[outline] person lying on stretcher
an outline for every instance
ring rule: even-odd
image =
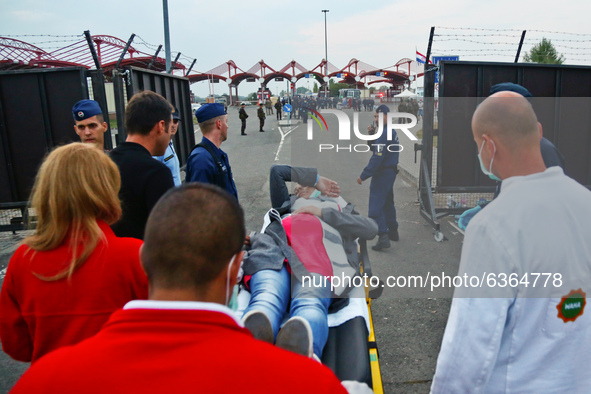
[[[250,237],[250,244],[244,260],[245,283],[251,292],[251,298],[243,316],[244,325],[258,338],[307,356],[320,358],[327,339],[329,330],[327,316],[329,308],[335,299],[345,297],[350,289],[345,286],[332,287],[330,277],[335,276],[352,278],[359,273],[359,260],[356,239],[372,240],[378,233],[377,223],[372,219],[360,215],[340,195],[340,189],[335,181],[319,176],[315,168],[274,165],[270,171],[270,189],[272,208],[266,215],[263,232]],[[298,182],[293,194],[290,197],[286,182]],[[285,312],[289,312],[290,320],[280,329]]]

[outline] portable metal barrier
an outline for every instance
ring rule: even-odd
[[[71,108],[79,100],[89,98],[89,84],[91,84],[95,99],[102,107],[107,120],[103,75],[80,67],[70,68],[44,69],[0,72],[0,207],[1,213],[11,209],[20,211],[21,216],[5,215],[0,216],[0,231],[14,231],[26,228],[21,217],[26,216],[26,204],[38,168],[44,157],[53,147],[78,140],[73,127]],[[110,128],[106,133],[105,141],[110,144]]]
[[[470,196],[494,191],[495,183],[481,173],[471,129],[471,118],[478,104],[488,97],[491,86],[503,82],[512,82],[522,85],[532,93],[531,103],[543,128],[543,135],[552,142],[566,158],[565,173],[587,187],[591,186],[591,67],[580,66],[546,65],[523,63],[459,62],[442,62],[438,69],[430,65],[426,67],[425,80],[423,142],[414,146],[422,152],[419,183],[420,214],[435,228],[435,239],[439,241],[444,238],[440,231],[439,219],[445,216],[460,214],[466,209],[475,205],[472,198],[470,204],[448,204],[449,200],[459,201],[458,194]],[[435,72],[439,73],[439,98],[435,98]],[[437,142],[434,150],[435,137]]]
[[[79,140],[74,130],[71,108],[79,100],[92,98],[98,102],[103,111],[103,115],[109,126],[105,134],[105,149],[110,150],[113,146],[108,112],[115,110],[117,118],[117,143],[125,140],[124,118],[126,98],[142,90],[152,90],[162,95],[180,110],[182,121],[174,141],[181,165],[185,162],[195,142],[190,100],[189,80],[181,77],[149,71],[132,67],[113,71],[116,108],[107,108],[104,70],[88,70],[82,67],[68,67],[70,68],[38,69],[0,72],[0,231],[14,231],[26,229],[27,203],[37,170],[46,154],[54,147]]]
[[[130,67],[113,72],[113,79],[118,129],[118,142],[123,142],[127,137],[124,124],[124,116],[126,103],[133,95],[141,91],[148,90],[158,93],[179,109],[181,116],[181,122],[174,138],[175,147],[178,155],[181,167],[184,166],[192,148],[195,144],[193,121],[190,98],[190,84],[187,78],[171,75],[134,67]]]

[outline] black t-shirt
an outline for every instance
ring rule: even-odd
[[[169,169],[162,163],[152,158],[150,152],[140,144],[129,142],[124,142],[110,152],[110,156],[119,168],[121,176],[121,189],[119,194],[122,204],[122,218],[111,226],[117,237],[130,237],[143,239],[146,222],[153,207],[159,199],[166,191],[174,186],[172,175]]]

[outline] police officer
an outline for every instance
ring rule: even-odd
[[[299,110],[301,116],[302,122],[307,124],[308,120],[308,108],[306,107],[302,108],[301,107],[300,112]]]
[[[248,117],[248,115],[245,110],[245,103],[242,103],[239,112],[239,118],[241,121],[241,135],[248,135],[245,133],[246,125],[246,120]]]
[[[187,161],[186,174],[186,182],[199,182],[217,185],[238,199],[236,187],[233,178],[227,154],[220,149],[221,143],[227,139],[228,129],[228,121],[226,112],[223,105],[219,103],[209,103],[201,106],[195,113],[201,131],[203,135],[202,141],[194,147]]]
[[[104,120],[103,113],[98,103],[93,100],[82,100],[73,105],[72,112],[75,123],[74,129],[76,133],[80,138],[81,142],[94,144],[98,149],[104,149],[104,133],[108,130],[108,125]]]
[[[361,185],[364,180],[371,178],[368,216],[378,222],[379,240],[371,249],[375,250],[381,250],[391,246],[390,241],[399,241],[398,228],[394,203],[393,187],[398,171],[397,166],[399,159],[398,147],[389,147],[399,143],[396,131],[392,129],[392,140],[387,140],[387,120],[390,109],[385,105],[380,105],[374,114],[375,124],[379,126],[379,118],[383,118],[383,129],[381,135],[374,141],[373,153],[368,164],[357,179],[357,183]]]
[[[263,128],[264,126],[266,116],[264,111],[263,109],[263,105],[264,104],[260,103],[259,106],[257,113],[260,123],[260,132],[264,132]]]
[[[165,164],[170,170],[172,174],[175,187],[181,185],[180,163],[174,147],[174,137],[178,130],[180,122],[180,113],[175,106],[172,115],[172,122],[170,128],[171,140],[163,156],[152,156],[157,160]]]

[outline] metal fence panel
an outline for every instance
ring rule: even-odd
[[[490,88],[497,83],[506,82],[517,83],[527,88],[535,98],[530,100],[543,127],[545,137],[554,143],[566,158],[566,173],[585,186],[591,187],[591,121],[589,96],[591,98],[591,67],[513,63],[455,62],[441,62],[439,91],[438,124],[438,148],[436,190],[440,192],[487,192],[492,190],[494,183],[481,173],[471,129],[471,117],[478,103],[488,96]]]
[[[86,84],[86,70],[82,68],[64,68],[60,69],[13,71],[0,73],[0,128],[2,147],[0,170],[1,182],[0,203],[10,203],[27,201],[37,169],[47,152],[55,146],[77,140],[78,138],[74,130],[71,109],[74,103],[81,99],[88,98],[88,92]]]
[[[5,120],[3,114],[4,113],[1,96],[2,92],[0,84],[0,203],[2,202],[13,201],[12,193],[15,188],[13,176],[11,169],[11,165],[8,159],[10,156],[10,151],[8,145],[8,138]]]
[[[191,110],[190,93],[190,84],[187,78],[131,67],[128,70],[130,74],[129,76],[130,84],[127,84],[127,97],[130,99],[134,93],[146,90],[153,91],[163,96],[180,111],[181,121],[177,133],[174,138],[175,147],[181,166],[185,164],[192,148],[195,144],[195,140],[193,122],[193,115]]]

